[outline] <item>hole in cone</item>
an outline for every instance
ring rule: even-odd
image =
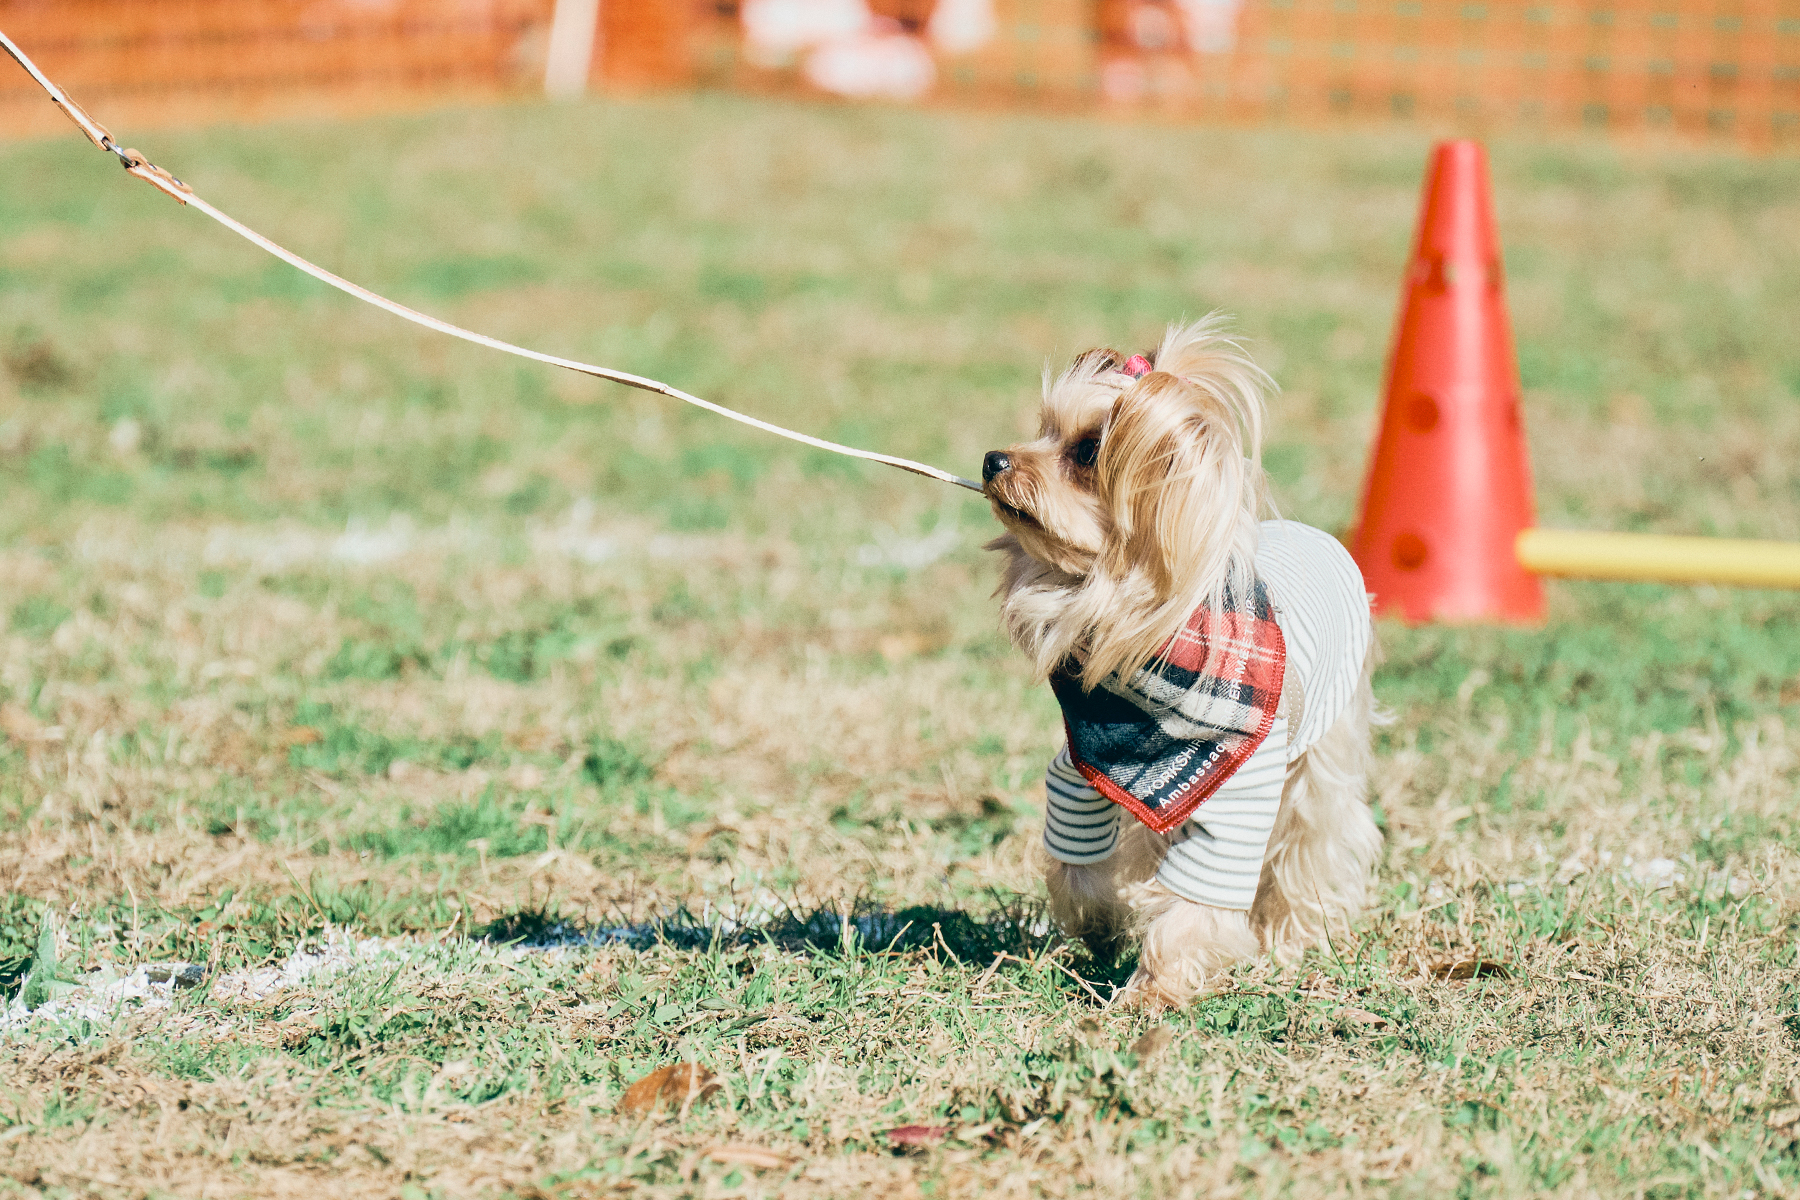
[[[1412,533],[1401,533],[1395,539],[1393,545],[1393,560],[1396,566],[1403,570],[1415,570],[1424,564],[1428,556],[1428,548],[1423,539]]]
[[[1407,419],[1412,428],[1422,433],[1427,432],[1435,428],[1439,420],[1440,413],[1438,403],[1429,395],[1419,394],[1411,398],[1407,405]]]
[[[1446,290],[1451,282],[1451,267],[1441,255],[1433,255],[1419,261],[1415,266],[1414,274],[1420,285],[1428,291],[1439,292]]]

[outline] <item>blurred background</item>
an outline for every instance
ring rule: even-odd
[[[0,20],[67,87],[129,125],[406,107],[450,98],[659,86],[884,98],[926,104],[985,104],[1297,126],[1396,120],[1478,133],[1512,129],[1596,129],[1619,134],[1724,138],[1758,150],[1800,140],[1800,3],[1795,0],[1223,0],[4,0]],[[18,76],[0,84],[0,133],[47,132],[58,120]]]

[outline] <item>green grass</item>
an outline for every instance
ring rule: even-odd
[[[777,442],[655,398],[524,365],[393,322],[297,276],[65,141],[0,148],[0,992],[44,1010],[0,1033],[0,1196],[137,1195],[1258,1195],[1734,1197],[1799,1193],[1798,610],[1785,593],[1556,584],[1543,629],[1384,629],[1380,902],[1349,938],[1157,1021],[1100,1006],[1132,961],[1097,961],[1047,928],[1031,859],[1058,714],[996,629],[985,507],[937,485]],[[1415,134],[1303,135],[770,104],[705,95],[140,138],[223,208],[358,281],[486,332],[652,376],[793,427],[969,472],[1029,423],[1040,367],[1093,344],[1147,345],[1167,320],[1227,308],[1282,386],[1267,454],[1284,513],[1338,531],[1352,519],[1427,142]],[[1799,163],[1568,144],[1490,147],[1542,521],[1555,525],[1800,539]],[[617,1111],[632,1080],[681,1060],[702,1064],[722,1090],[650,1119]],[[118,1013],[91,1000],[142,962],[202,965],[202,984]],[[896,1149],[886,1130],[942,1126],[934,1145]],[[257,970],[323,961],[282,989]]]

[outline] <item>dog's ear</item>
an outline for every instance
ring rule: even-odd
[[[1223,582],[1246,505],[1247,471],[1239,423],[1232,409],[1195,384],[1163,372],[1150,372],[1117,399],[1109,416],[1096,465],[1100,495],[1108,508],[1114,532],[1104,566],[1118,578],[1137,573],[1150,580],[1160,600],[1210,592]]]

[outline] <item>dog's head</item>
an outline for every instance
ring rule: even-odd
[[[995,546],[1028,557],[1067,581],[1069,591],[1086,591],[1089,609],[1102,594],[1113,612],[1090,611],[1082,651],[1092,668],[1136,667],[1201,604],[1216,600],[1233,584],[1247,582],[1265,488],[1259,457],[1267,377],[1224,332],[1219,318],[1170,329],[1152,355],[1131,357],[1106,349],[1086,352],[1059,376],[1047,376],[1038,438],[987,454],[983,469],[984,491],[1009,535]]]

